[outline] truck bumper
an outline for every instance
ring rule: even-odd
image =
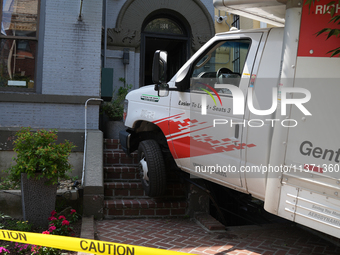
[[[127,129],[129,130],[121,130],[119,134],[120,143],[123,150],[127,155],[129,155],[137,149],[136,143],[134,141],[135,133],[131,130]]]

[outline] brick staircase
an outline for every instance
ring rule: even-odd
[[[151,198],[145,195],[142,185],[139,179],[139,174],[137,166],[138,162],[137,153],[133,153],[131,157],[126,156],[120,147],[119,140],[113,139],[104,139],[104,218],[108,219],[113,218],[119,218],[140,217],[138,218],[151,217],[185,216],[187,207],[185,185],[181,183],[177,175],[173,173],[167,173],[168,185],[164,196],[157,198]]]

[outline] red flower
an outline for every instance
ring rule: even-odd
[[[49,231],[46,231],[42,232],[42,234],[50,234],[50,232]]]
[[[51,216],[53,216],[57,214],[57,213],[54,209],[51,213]]]
[[[61,215],[61,217],[60,215],[58,219],[66,219],[65,216]]]
[[[71,209],[71,214],[76,213],[76,210],[75,209]]]
[[[69,225],[69,221],[67,221],[66,219],[62,221],[62,225]]]
[[[50,221],[57,220],[54,216],[50,217],[47,219]]]
[[[53,232],[56,228],[55,226],[50,226],[49,229],[49,231]]]

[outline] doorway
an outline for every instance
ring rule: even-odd
[[[141,45],[141,50],[140,81],[141,86],[153,84],[152,79],[152,67],[153,57],[156,50],[168,51],[168,65],[167,76],[169,81],[174,76],[181,66],[186,62],[189,57],[189,38],[187,30],[183,23],[174,17],[167,15],[158,15],[148,19],[147,19],[142,28]]]

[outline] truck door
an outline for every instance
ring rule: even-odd
[[[241,154],[246,147],[250,148],[256,145],[242,143],[242,136],[244,115],[233,115],[233,95],[229,89],[223,88],[223,84],[230,84],[238,88],[245,96],[250,81],[253,65],[262,36],[262,32],[256,33],[241,33],[216,36],[205,48],[200,55],[193,59],[189,71],[190,81],[187,92],[172,91],[171,95],[169,128],[176,162],[184,170],[196,176],[207,179],[226,186],[235,186],[239,189],[246,189],[240,172]]]

